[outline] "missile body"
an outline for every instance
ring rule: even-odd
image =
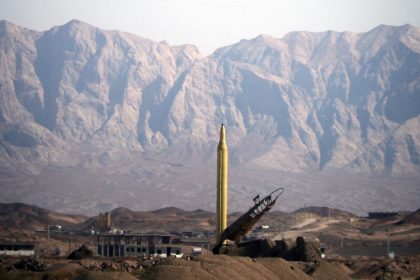
[[[227,201],[228,167],[228,148],[226,143],[225,134],[225,129],[222,123],[220,131],[220,139],[217,150],[217,203],[216,208],[217,217],[216,240],[218,240],[227,226]]]

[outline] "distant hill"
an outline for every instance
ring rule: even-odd
[[[215,220],[215,214],[200,209],[192,211],[188,211],[174,207],[167,207],[149,211],[133,211],[124,207],[120,207],[111,211],[112,226],[121,227],[128,229],[137,231],[160,232],[165,229],[167,232],[177,230],[181,230],[186,227],[205,228],[209,226],[212,222],[208,220]],[[82,228],[87,228],[96,224],[99,216],[91,217],[81,224]]]
[[[151,211],[151,212],[160,216],[175,216],[173,217],[179,216],[186,215],[188,212],[184,210],[174,207],[167,207],[163,208]]]
[[[413,212],[408,214],[399,221],[398,220],[397,224],[414,225],[420,225],[420,209],[417,210]]]
[[[83,222],[86,218],[79,215],[72,215],[60,213],[42,208],[21,203],[12,203],[8,204],[4,203],[0,203],[0,230],[19,229],[36,230],[45,229],[49,225],[59,225],[64,226],[75,225]]]
[[[301,208],[293,212],[294,213],[303,213],[303,212],[316,214],[317,215],[321,217],[342,218],[346,218],[344,219],[351,218],[357,218],[357,215],[354,214],[349,212],[338,209],[325,207],[311,206],[309,207]]]

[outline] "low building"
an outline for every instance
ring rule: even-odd
[[[163,257],[173,256],[178,257],[183,257],[182,248],[172,243],[172,235],[148,234],[125,234],[119,235],[111,234],[97,235],[97,256],[114,257],[142,257],[144,256]]]
[[[0,243],[0,255],[17,256],[31,256],[35,255],[35,245],[31,243],[10,243],[4,242],[6,243]]]
[[[192,250],[191,254],[194,255],[201,255],[202,253],[202,248],[200,247],[193,247]]]

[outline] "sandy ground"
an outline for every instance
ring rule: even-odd
[[[119,207],[127,207],[133,210],[151,210],[169,206],[175,206],[188,210],[202,209],[213,212],[215,208],[215,167],[210,165],[182,165],[141,159],[135,156],[120,163],[100,169],[66,168],[47,170],[36,176],[28,176],[21,174],[14,176],[0,176],[1,202],[19,201],[68,213],[77,213],[85,215],[92,215]],[[380,178],[373,178],[366,176],[339,175],[330,173],[294,173],[232,166],[230,169],[228,198],[229,202],[229,212],[246,211],[252,203],[252,198],[259,194],[264,195],[273,191],[273,185],[285,187],[285,191],[274,209],[284,211],[293,211],[306,205],[322,205],[350,211],[359,215],[366,215],[366,211],[389,211],[414,210],[418,208],[418,202],[420,198],[419,177],[401,178],[388,177]]]
[[[299,236],[302,236],[309,232],[318,232],[323,230],[333,223],[338,222],[337,220],[321,220],[314,218],[308,218],[310,219],[306,219],[292,227],[293,230],[291,230],[285,231],[280,234],[274,236],[273,240],[290,239],[295,239]]]
[[[15,264],[22,260],[18,258],[0,258],[0,279],[37,279],[41,280],[52,279],[108,279],[112,280],[116,279],[129,280],[135,279],[150,280],[170,279],[177,280],[191,280],[195,279],[210,280],[240,280],[244,279],[255,280],[274,280],[279,279],[286,280],[311,279],[324,280],[359,279],[417,279],[420,275],[420,256],[390,259],[382,258],[369,258],[337,259],[322,260],[311,263],[299,262],[290,262],[280,258],[254,258],[207,254],[187,259],[165,259],[143,260],[131,258],[116,258],[112,259],[102,258],[91,258],[80,260],[67,260],[63,258],[42,258],[37,260],[43,265],[42,271],[35,272],[28,269],[16,268]]]
[[[176,260],[160,267],[151,275],[153,279],[177,279],[181,280],[198,279],[209,279],[232,280],[248,279],[252,280],[262,279],[312,279],[295,265],[289,263],[282,259],[252,259],[245,257],[240,257],[218,256],[208,255],[189,262],[182,260]]]

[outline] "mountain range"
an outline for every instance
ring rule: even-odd
[[[239,178],[232,194],[246,197],[255,190],[269,190],[270,175],[260,177],[268,171],[298,183],[292,183],[294,197],[311,190],[311,186],[302,188],[310,181],[314,190],[336,182],[350,181],[354,176],[367,179],[353,195],[369,196],[353,206],[359,210],[361,205],[376,205],[380,207],[413,207],[419,197],[420,141],[420,29],[411,25],[397,26],[379,26],[365,33],[337,32],[293,32],[280,39],[265,35],[224,47],[205,57],[192,45],[172,46],[165,42],[157,42],[119,31],[103,30],[73,19],[67,24],[42,32],[34,31],[0,20],[0,179],[3,202],[18,201],[38,204],[47,203],[51,208],[76,212],[109,208],[139,201],[145,203],[137,209],[165,206],[200,208],[199,196],[204,193],[214,194],[213,169],[220,124],[225,123],[234,179]],[[383,187],[371,187],[378,176],[392,177]],[[404,197],[390,191],[396,184],[401,185],[399,191],[409,192]],[[204,203],[210,210],[214,203],[207,197]],[[316,202],[326,201],[328,194],[322,194]],[[266,187],[244,187],[245,182]],[[62,198],[71,189],[73,198]],[[159,196],[164,202],[149,202]],[[243,207],[242,201],[232,208]],[[339,179],[338,174],[350,179]],[[379,194],[378,201],[371,200]]]

